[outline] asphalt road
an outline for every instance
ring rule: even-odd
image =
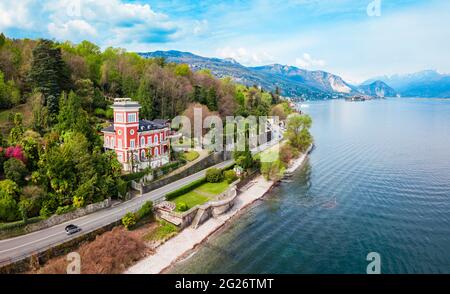
[[[0,240],[0,266],[4,265],[50,248],[68,241],[117,221],[121,219],[127,212],[135,212],[147,201],[153,201],[161,199],[166,194],[205,176],[206,169],[157,189],[143,195],[109,208],[45,229],[20,236],[4,240]],[[82,228],[82,231],[71,236],[68,236],[63,229],[69,224],[74,224]],[[252,150],[253,154],[266,149],[278,142],[278,140],[274,140],[259,147],[258,150]],[[213,166],[219,168],[223,168],[233,163],[232,159]]]

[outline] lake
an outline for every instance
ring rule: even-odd
[[[450,273],[450,100],[397,98],[364,102],[349,102],[338,100],[305,103],[307,107],[300,108],[313,117],[312,131],[316,147],[303,167],[296,172],[291,183],[283,183],[218,234],[215,235],[192,256],[176,265],[170,272],[177,273],[366,273],[366,268],[369,263],[366,259],[368,252],[377,252],[381,256],[381,273]]]

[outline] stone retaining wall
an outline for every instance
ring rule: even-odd
[[[87,207],[77,209],[75,211],[60,215],[54,215],[47,219],[33,224],[27,225],[24,230],[28,233],[40,230],[47,228],[81,217],[85,215],[90,214],[102,209],[107,208],[111,206],[111,197],[101,202],[96,203],[85,206]]]
[[[185,212],[180,213],[180,212],[171,211],[171,212],[159,209],[156,209],[156,215],[159,217],[177,225],[182,229],[192,224],[195,219],[197,215],[203,211],[201,215],[194,225],[198,226],[207,220],[212,217],[216,217],[228,211],[232,207],[237,196],[237,185],[240,180],[233,182],[227,190],[216,197],[217,200],[210,201],[202,205],[198,205],[192,208]]]

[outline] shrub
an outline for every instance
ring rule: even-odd
[[[200,155],[198,152],[194,151],[190,151],[188,152],[184,152],[183,155],[184,159],[190,162],[191,161],[193,161],[197,159]]]
[[[128,213],[124,215],[122,219],[122,223],[127,230],[129,230],[137,223],[135,214],[131,212],[128,212]]]
[[[0,197],[0,221],[14,221],[18,219],[19,215],[17,204],[15,200],[11,197]]]
[[[137,222],[145,217],[152,215],[153,209],[153,203],[152,201],[148,201],[144,203],[144,205],[135,213],[136,219]]]
[[[128,189],[128,182],[120,178],[117,181],[117,187],[118,193],[120,193],[122,197],[125,197],[127,193]]]
[[[263,162],[261,165],[261,172],[266,179],[276,181],[280,180],[283,176],[285,171],[285,167],[283,163],[279,160],[275,160],[277,161],[269,162]]]
[[[299,151],[295,149],[292,145],[288,144],[283,144],[285,145],[282,145],[279,152],[280,156],[280,160],[285,164],[289,164],[292,159],[298,156]]]
[[[105,113],[106,118],[109,119],[113,119],[114,114],[113,109],[109,108],[108,108]]]
[[[224,171],[224,179],[228,182],[226,183],[230,184],[236,180],[237,180],[238,177],[237,176],[235,171],[231,170],[228,170]]]
[[[206,171],[206,178],[207,182],[213,183],[217,183],[222,181],[223,179],[222,171],[219,169],[215,168],[211,168]]]
[[[96,116],[103,117],[105,117],[106,113],[104,109],[98,108],[96,108],[94,112]]]
[[[27,186],[23,188],[22,194],[20,197],[20,202],[23,202],[22,205],[24,207],[26,207],[26,212],[28,217],[38,216],[41,208],[43,199],[45,198],[45,194],[44,190],[40,187],[31,185],[32,186]],[[23,204],[27,204],[25,206]]]
[[[16,158],[13,157],[9,159],[4,163],[4,171],[6,178],[11,180],[19,184],[20,185],[24,184],[24,177],[26,176],[27,170],[25,164],[21,161]]]
[[[172,192],[166,194],[166,199],[169,200],[173,199],[177,197],[187,193],[195,189],[200,186],[206,182],[206,178],[201,178],[201,179],[194,181]]]
[[[184,212],[188,210],[189,209],[188,205],[184,202],[179,202],[177,205],[177,210],[181,212]]]
[[[52,214],[52,213],[48,206],[46,205],[44,205],[40,210],[39,215],[43,218],[47,218],[51,216]]]
[[[185,161],[184,160],[180,160],[175,162],[169,163],[159,168],[159,169],[163,174],[167,174],[172,171],[176,169],[185,163]]]
[[[0,224],[0,231],[6,231],[10,230],[17,229],[24,227],[28,224],[35,223],[40,221],[44,219],[40,217],[32,217],[34,218],[29,218],[26,223],[24,220],[15,221],[15,222],[4,223]]]
[[[75,210],[76,208],[72,206],[68,205],[66,206],[61,206],[57,208],[56,213],[56,214],[61,215],[67,213],[68,213]]]
[[[139,180],[151,172],[151,169],[149,168],[147,168],[139,172],[122,175],[121,177],[123,180],[129,182],[127,181],[135,180],[135,181]]]
[[[5,157],[10,158],[15,158],[23,162],[25,162],[25,155],[20,145],[16,145],[18,146],[11,146],[7,148],[5,153]]]
[[[77,249],[81,257],[82,262],[81,271],[82,274],[118,274],[122,273],[130,266],[144,256],[146,248],[144,241],[139,238],[132,233],[128,232],[121,228],[116,227],[109,231],[104,233],[96,237],[94,241],[90,242],[86,242]],[[57,258],[49,260],[46,264],[37,271],[37,273],[44,274],[65,274],[67,271],[67,263],[66,256],[62,256]]]

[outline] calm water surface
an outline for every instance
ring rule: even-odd
[[[402,99],[388,99],[366,102],[353,103],[340,100],[308,103],[309,107],[301,109],[313,116],[313,134],[315,138],[316,146],[308,161],[295,175],[292,183],[283,183],[255,206],[235,221],[223,232],[215,236],[191,257],[177,265],[172,272],[179,273],[365,273],[367,265],[366,257],[369,252],[378,252],[381,256],[381,272],[386,273],[450,273],[450,100]]]

